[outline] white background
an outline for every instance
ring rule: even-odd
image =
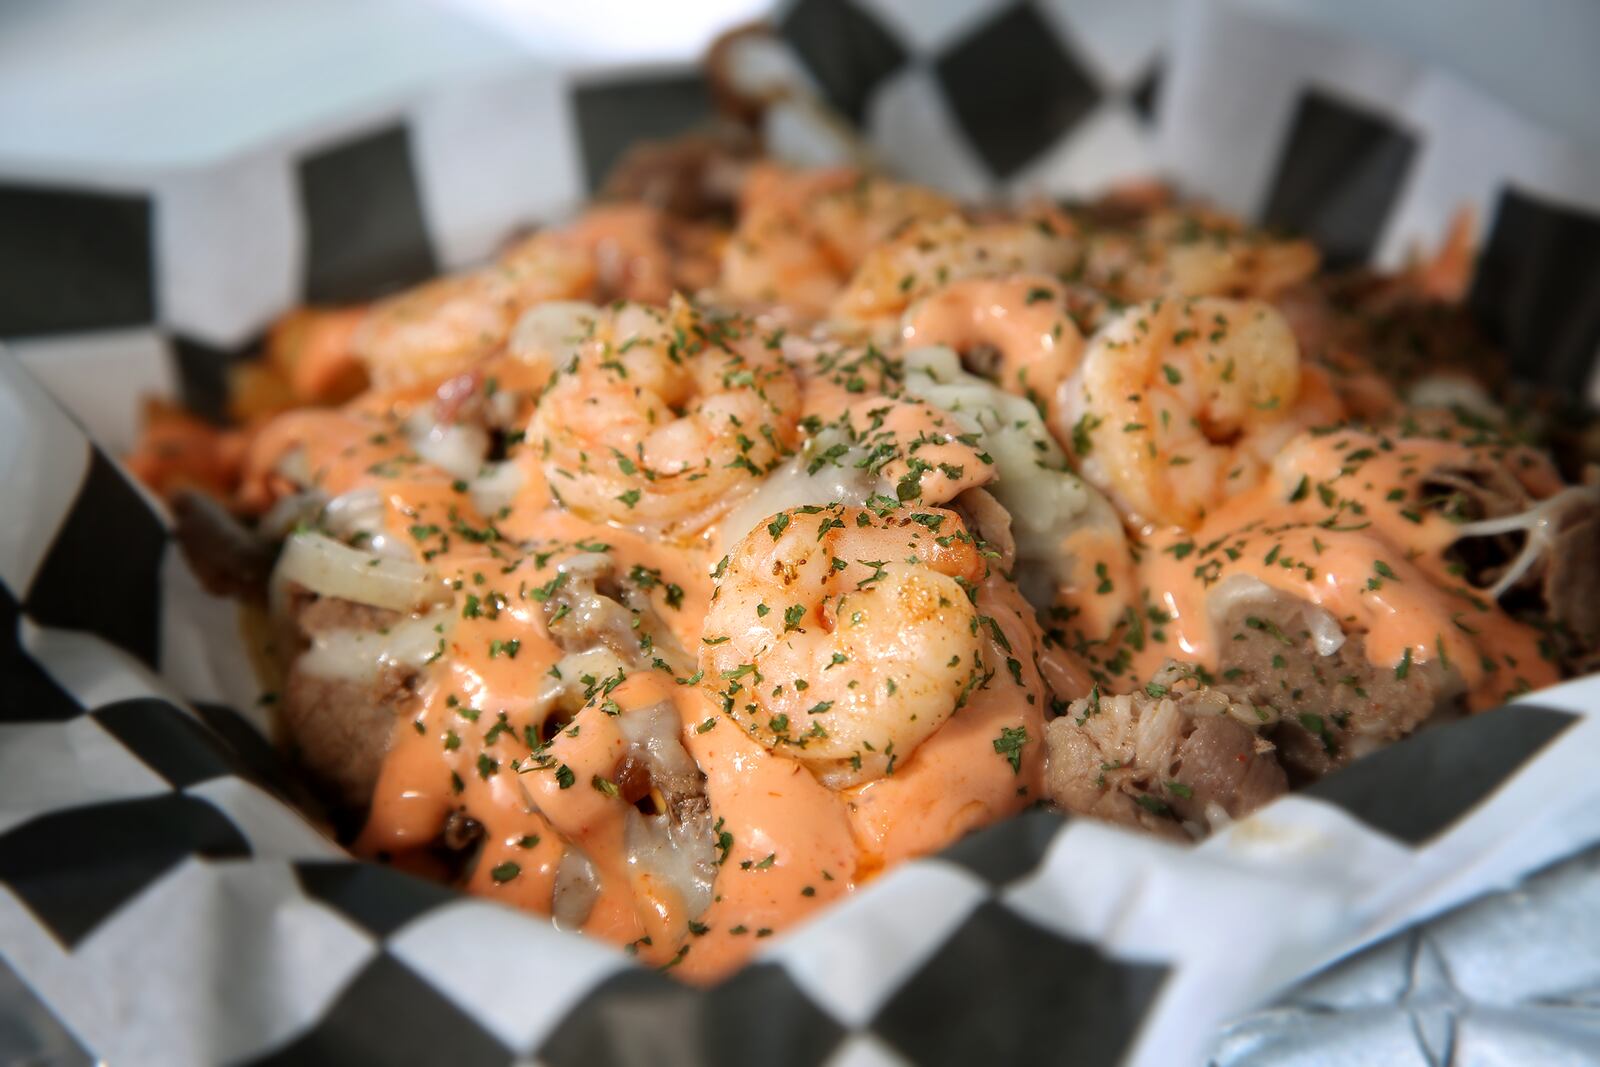
[[[531,54],[553,63],[644,62],[691,57],[714,31],[773,6],[765,0],[6,0],[0,4],[0,169],[14,174],[100,167],[114,171],[183,168],[222,158],[316,119],[393,100],[440,81],[489,76],[528,62]],[[1600,146],[1600,62],[1600,2],[1576,0],[1226,0],[1378,37],[1394,48],[1450,68],[1543,125]]]

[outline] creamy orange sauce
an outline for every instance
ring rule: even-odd
[[[1052,420],[1057,417],[1060,385],[1076,370],[1083,354],[1084,339],[1064,309],[1061,283],[1052,277],[1027,275],[1003,280],[969,279],[949,284],[909,312],[902,336],[907,346],[944,345],[963,352],[977,345],[992,346],[1000,354],[997,380],[1009,390],[1034,399]]]
[[[1073,627],[1095,640],[1105,639],[1124,616],[1135,593],[1136,569],[1120,531],[1083,524],[1070,532],[1062,541],[1060,551],[1070,562],[1069,576],[1058,591],[1058,600],[1073,613]]]
[[[1226,577],[1243,573],[1328,611],[1345,631],[1365,634],[1367,654],[1376,666],[1397,667],[1409,653],[1412,663],[1444,659],[1467,680],[1471,707],[1491,707],[1518,689],[1546,685],[1559,679],[1557,667],[1541,655],[1537,630],[1513,619],[1454,573],[1446,552],[1459,536],[1456,523],[1421,502],[1426,473],[1441,467],[1465,468],[1479,459],[1468,446],[1453,440],[1390,436],[1368,431],[1342,430],[1299,437],[1279,456],[1271,476],[1253,490],[1223,503],[1194,531],[1165,530],[1150,538],[1140,568],[1140,583],[1168,619],[1165,642],[1150,642],[1133,657],[1135,676],[1146,676],[1169,656],[1216,667],[1219,641],[1206,604],[1211,591]],[[1530,480],[1544,480],[1530,468]]]
[[[415,718],[398,724],[359,848],[393,856],[428,846],[453,810],[468,810],[486,829],[486,843],[467,887],[523,907],[548,911],[564,850],[579,848],[598,874],[599,891],[583,926],[693,980],[711,980],[741,963],[762,939],[892,864],[923,854],[1036,801],[1041,774],[1046,672],[1058,692],[1077,692],[1088,682],[1079,662],[1058,647],[1017,659],[1016,674],[997,668],[986,686],[888,776],[836,792],[797,762],[766,750],[723,714],[706,689],[662,671],[634,671],[606,695],[622,711],[668,702],[682,721],[681,740],[705,775],[712,811],[729,844],[719,867],[712,904],[693,923],[676,891],[630,866],[623,840],[627,803],[593,785],[614,778],[626,747],[615,720],[593,700],[536,751],[543,725],[528,713],[548,672],[562,657],[529,590],[542,589],[582,544],[658,575],[648,595],[680,647],[695,655],[714,586],[706,551],[587,521],[554,506],[527,448],[509,458],[526,475],[495,527],[445,474],[409,459],[407,443],[367,409],[286,417],[256,442],[263,466],[298,448],[317,485],[332,495],[368,486],[381,491],[388,531],[412,542],[463,596],[505,598],[497,612],[457,620],[426,673]],[[1119,544],[1086,528],[1063,546],[1080,564],[1066,596],[1084,630],[1110,631],[1125,615],[1130,594],[1139,589],[1168,620],[1131,658],[1133,679],[1146,677],[1170,656],[1214,666],[1218,649],[1207,598],[1222,578],[1241,573],[1328,610],[1348,632],[1363,633],[1373,662],[1386,666],[1445,657],[1466,678],[1474,707],[1494,703],[1512,685],[1538,686],[1556,678],[1539,654],[1537,634],[1460,585],[1445,554],[1457,535],[1453,522],[1417,504],[1426,471],[1474,459],[1460,442],[1344,430],[1294,439],[1261,485],[1221,504],[1193,531],[1164,530],[1149,534],[1135,575]],[[947,441],[922,454],[937,470],[921,486],[943,500],[990,478],[965,445]],[[979,604],[1015,648],[1037,648],[1037,631],[1014,586],[983,582]],[[906,439],[938,434],[940,417],[923,406],[856,398],[848,408]],[[996,737],[1022,730],[1016,768],[994,748]],[[499,539],[513,537],[552,547],[525,556]],[[1547,472],[1526,464],[1525,481],[1543,485]]]
[[[651,604],[689,663],[698,655],[714,586],[707,539],[685,545],[590,521],[554,505],[532,447],[511,449],[517,487],[494,517],[480,514],[460,481],[416,458],[398,421],[427,398],[368,400],[343,411],[294,413],[276,421],[255,440],[250,475],[269,494],[275,469],[294,451],[315,486],[331,497],[364,488],[378,491],[386,532],[431,565],[456,593],[456,613],[418,687],[415,715],[397,723],[358,850],[421,866],[453,811],[466,810],[486,831],[466,888],[520,907],[549,912],[564,854],[574,848],[590,861],[599,887],[582,927],[694,981],[710,981],[739,965],[763,940],[884,869],[1025,808],[1040,796],[1046,693],[1077,694],[1090,682],[1079,659],[1058,646],[1040,649],[1037,626],[1014,586],[998,577],[979,584],[978,606],[1020,654],[994,657],[989,678],[954,715],[887,775],[846,789],[829,789],[798,761],[766,750],[726,715],[706,687],[667,669],[634,670],[552,729],[537,703],[563,651],[549,634],[542,594],[575,554],[605,550],[625,573],[642,567]],[[1380,666],[1445,657],[1467,681],[1473,706],[1492,704],[1514,685],[1539,686],[1555,679],[1555,669],[1539,656],[1537,634],[1460,585],[1445,553],[1457,536],[1453,522],[1418,503],[1427,470],[1472,461],[1471,448],[1456,441],[1344,430],[1292,440],[1261,484],[1220,504],[1192,531],[1150,532],[1133,568],[1119,539],[1085,526],[1062,545],[1076,563],[1063,595],[1081,631],[1105,634],[1124,626],[1138,593],[1166,619],[1129,658],[1130,678],[1142,680],[1171,656],[1214,666],[1218,650],[1207,598],[1221,579],[1241,573],[1328,610],[1348,632],[1364,633],[1369,656]],[[630,863],[623,832],[631,805],[600,786],[613,781],[627,748],[615,714],[666,702],[677,711],[683,744],[701,770],[723,848],[709,908],[693,917],[676,889]],[[941,440],[944,417],[926,405],[861,398],[826,374],[804,378],[807,399],[902,441],[927,438],[918,485],[930,500],[946,500],[993,477],[969,445]],[[890,480],[910,472],[903,456],[884,468]],[[1548,472],[1524,463],[1529,485],[1547,482]],[[1011,753],[997,751],[996,738],[1022,737]]]

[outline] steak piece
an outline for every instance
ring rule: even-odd
[[[1465,686],[1460,674],[1437,659],[1411,664],[1403,671],[1369,661],[1361,634],[1347,635],[1329,652],[1328,629],[1336,624],[1320,608],[1263,587],[1263,596],[1236,599],[1215,622],[1221,654],[1214,687],[1233,701],[1262,710],[1273,724],[1265,731],[1280,748],[1283,765],[1300,780],[1310,780],[1409,733],[1436,714],[1453,713]]]
[[[1254,708],[1233,701],[1216,689],[1198,685],[1190,668],[1170,663],[1144,691],[1118,696],[1093,695],[1073,702],[1065,714],[1046,725],[1046,796],[1065,810],[1142,828],[1170,838],[1188,840],[1243,816],[1287,791],[1287,779],[1271,743],[1262,734],[1263,720]]]

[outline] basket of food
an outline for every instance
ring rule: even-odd
[[[1021,4],[926,20],[844,0],[807,0],[715,40],[701,64],[669,69],[523,72],[408,99],[175,177],[11,182],[0,189],[0,217],[39,275],[0,296],[0,332],[19,339],[0,366],[6,715],[0,761],[0,930],[11,972],[78,1053],[117,1062],[1058,1062],[1195,1062],[1223,1020],[1342,955],[1592,844],[1600,645],[1600,439],[1590,403],[1600,273],[1600,165],[1460,82],[1360,43],[1206,4],[1159,20]]]

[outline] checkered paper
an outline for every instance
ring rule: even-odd
[[[132,441],[139,392],[168,392],[219,416],[226,373],[277,311],[298,301],[362,299],[483,257],[511,227],[572,209],[637,134],[672,135],[709,113],[706,89],[686,67],[614,72],[531,71],[344,118],[285,143],[181,175],[25,175],[0,181],[0,335],[13,339],[0,368],[0,804],[0,998],[62,1062],[151,1063],[966,1064],[974,1061],[1163,1064],[1197,1061],[1222,1018],[1347,951],[1599,840],[1600,679],[1581,680],[1397,744],[1190,849],[1039,811],[971,836],[937,857],[905,865],[765,948],[753,964],[713,990],[690,990],[606,945],[343,854],[296,811],[298,788],[272,751],[228,604],[204,594],[177,554],[162,513],[111,458]],[[1314,233],[1341,259],[1392,261],[1414,237],[1431,237],[1462,198],[1482,209],[1488,239],[1472,302],[1528,375],[1577,389],[1588,377],[1600,328],[1600,167],[1450,80],[1344,42],[1190,5],[801,0],[775,13],[776,33],[802,82],[850,120],[882,162],[972,196],[1075,193],[1152,166],[1239,210]]]

